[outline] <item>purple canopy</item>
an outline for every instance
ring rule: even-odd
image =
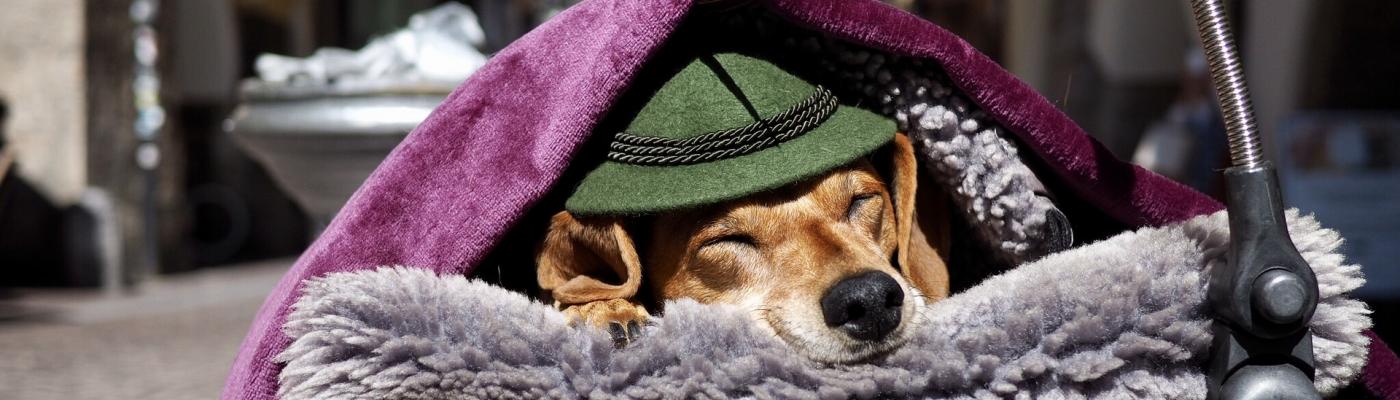
[[[470,274],[516,222],[553,187],[578,149],[647,59],[678,26],[692,6],[692,1],[591,0],[570,8],[509,46],[460,86],[378,167],[314,244],[301,257],[265,301],[240,350],[223,393],[225,399],[275,399],[280,365],[271,360],[291,343],[280,330],[304,280],[329,273],[365,269],[383,265],[409,265],[447,273]],[[1025,150],[1044,162],[1041,171],[1065,191],[1124,227],[1159,225],[1222,209],[1222,204],[1189,188],[1115,158],[1047,100],[953,34],[919,18],[873,0],[771,0],[770,10],[796,24],[890,53],[937,60],[960,89],[1024,144]],[[1382,397],[1400,399],[1399,363],[1385,345],[1375,340],[1371,365],[1360,380]]]

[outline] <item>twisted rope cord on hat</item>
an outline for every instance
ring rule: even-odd
[[[828,90],[819,86],[812,95],[787,110],[746,126],[712,132],[685,139],[674,139],[633,135],[625,132],[618,133],[610,145],[609,160],[626,164],[656,166],[685,165],[730,158],[755,152],[778,144],[804,134],[823,122],[835,112],[838,104],[836,97]]]

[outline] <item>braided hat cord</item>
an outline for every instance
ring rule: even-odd
[[[759,151],[802,135],[818,126],[835,112],[838,105],[836,97],[828,90],[819,86],[812,95],[787,110],[746,126],[712,132],[684,139],[673,139],[649,136],[640,136],[622,132],[618,133],[611,144],[608,159],[615,162],[634,165],[667,166],[694,164],[735,157]]]

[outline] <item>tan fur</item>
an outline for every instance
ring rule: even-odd
[[[641,259],[622,223],[615,218],[575,219],[567,211],[556,215],[537,257],[540,287],[567,313],[597,326],[645,318],[646,312],[635,304],[642,282],[653,299],[693,298],[701,302],[731,304],[749,309],[779,336],[818,361],[850,361],[902,344],[902,334],[882,344],[857,343],[827,331],[818,304],[827,289],[842,279],[872,269],[892,275],[915,301],[905,302],[900,331],[918,316],[912,308],[947,295],[947,229],[944,195],[932,190],[918,190],[918,172],[911,144],[902,134],[874,160],[890,163],[888,185],[870,159],[864,159],[801,183],[713,206],[658,215],[642,233],[650,239]]]
[[[894,174],[894,189],[897,205],[901,212],[899,219],[901,247],[899,258],[900,270],[922,293],[931,302],[947,297],[949,288],[949,278],[946,264],[951,241],[949,206],[946,194],[937,189],[936,183],[922,184],[912,145],[907,137],[901,134],[897,136],[889,148]]]
[[[574,219],[568,212],[562,212],[552,217],[551,226],[537,256],[537,279],[541,289],[557,303],[568,305],[616,299],[627,299],[635,296],[641,281],[641,268],[635,248],[630,237],[619,220],[612,218],[597,219],[582,221]]]
[[[650,316],[644,307],[628,299],[612,299],[610,300],[596,301],[564,307],[562,311],[569,320],[576,323],[581,322],[600,327],[613,323],[625,323],[635,321],[644,321]]]

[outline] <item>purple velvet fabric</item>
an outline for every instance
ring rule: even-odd
[[[1370,338],[1369,358],[1367,366],[1363,371],[1358,384],[1363,385],[1369,395],[1383,399],[1391,400],[1400,399],[1400,360],[1381,338],[1369,330],[1364,333]]]
[[[395,264],[416,266],[452,273],[470,273],[503,236],[557,181],[571,158],[647,58],[673,32],[691,6],[690,1],[590,0],[571,8],[503,50],[461,86],[380,165],[311,248],[306,251],[266,300],[240,350],[222,396],[226,399],[275,399],[279,366],[270,360],[290,343],[280,330],[303,280],[328,273]],[[1222,209],[1222,204],[1179,184],[1116,159],[1048,101],[956,36],[923,20],[872,0],[771,0],[772,11],[796,22],[850,41],[894,53],[938,60],[958,86],[1043,160],[1046,168],[1076,196],[1126,226],[1159,225]],[[1395,372],[1400,363],[1377,338],[1372,364],[1388,368],[1373,379],[1369,369],[1363,381],[1384,386],[1371,392],[1397,395]]]
[[[390,154],[280,282],[262,306],[238,354],[222,394],[225,399],[275,399],[279,366],[271,360],[291,342],[280,329],[304,279],[329,273],[395,264],[420,266],[446,272],[469,272],[523,213],[549,189],[594,126],[650,54],[677,25],[689,4],[661,2],[640,6],[642,2],[623,0],[590,1],[572,7],[494,56],[491,61],[460,86]]]

